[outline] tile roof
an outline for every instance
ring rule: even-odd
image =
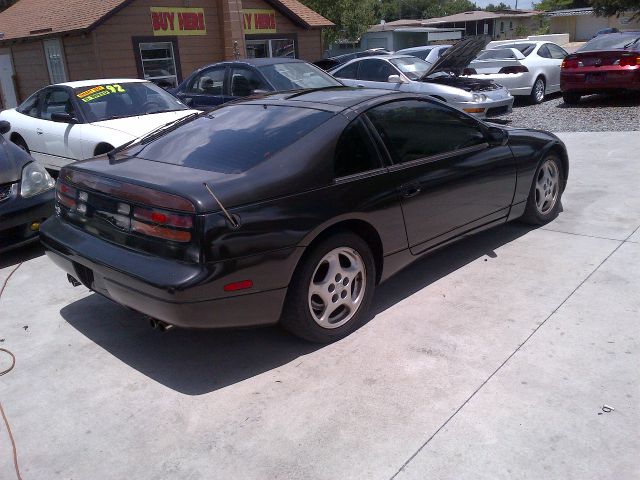
[[[132,0],[20,0],[0,14],[0,37],[0,41],[21,38],[25,38],[90,29],[115,10],[125,6]],[[298,23],[307,28],[329,27],[335,25],[316,12],[296,0],[266,0],[271,4]]]
[[[37,36],[42,35],[88,29],[108,14],[117,8],[122,6],[131,0],[20,0],[0,14],[0,33],[5,34],[0,40],[4,40]]]

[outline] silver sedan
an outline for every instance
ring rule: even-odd
[[[347,85],[371,88],[377,88],[427,94],[450,104],[468,113],[481,118],[502,115],[511,112],[514,99],[506,88],[492,81],[470,79],[458,76],[451,72],[443,62],[439,61],[432,65],[418,58],[408,55],[391,55],[382,57],[374,57],[355,59],[329,72]]]

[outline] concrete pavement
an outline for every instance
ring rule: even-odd
[[[13,428],[24,479],[272,479],[385,479],[394,478],[483,479],[631,479],[640,477],[639,410],[640,224],[640,133],[562,134],[570,151],[571,173],[561,218],[538,230],[511,223],[436,253],[394,277],[376,292],[376,317],[344,341],[322,347],[306,344],[274,328],[247,331],[169,332],[163,335],[150,329],[143,318],[67,282],[65,276],[43,256],[29,260],[14,274],[0,303],[0,344],[17,354],[16,369],[0,380],[0,398]],[[12,478],[13,467],[6,431],[0,424],[0,478]],[[0,259],[0,283],[5,279],[17,257]],[[603,403],[616,407],[612,413],[601,412]]]

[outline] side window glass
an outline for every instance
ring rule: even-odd
[[[357,79],[368,81],[387,82],[390,75],[395,75],[399,74],[390,64],[383,60],[371,59],[361,61]]]
[[[361,119],[356,119],[347,126],[340,138],[336,147],[335,160],[335,174],[336,178],[347,176],[380,168],[381,164],[378,154]]]
[[[351,79],[357,79],[357,74],[358,66],[359,62],[354,62],[340,69],[332,75],[338,78]]]
[[[260,90],[267,91],[272,90],[266,84],[259,74],[253,70],[245,68],[233,68],[231,72],[231,96],[242,97],[252,95],[254,90]]]
[[[223,95],[223,89],[225,72],[225,68],[216,68],[214,69],[205,70],[195,77],[187,88],[187,93],[193,94],[210,95]]]
[[[485,143],[486,139],[478,124],[473,120],[456,111],[445,106],[424,101],[411,100],[388,103],[374,108],[368,111],[367,115],[385,142],[393,158],[394,163],[402,163]]]
[[[54,113],[64,113],[74,115],[73,104],[70,95],[66,90],[58,89],[51,89],[45,95],[44,100],[40,114],[40,118],[46,120],[51,120],[51,115]]]
[[[21,113],[33,117],[38,117],[38,101],[40,93],[36,92],[23,102],[17,110]]]
[[[538,56],[545,58],[552,58],[550,53],[549,50],[546,45],[542,45],[544,46],[540,47],[537,53]]]
[[[556,59],[563,59],[567,56],[567,52],[566,52],[561,48],[553,44],[548,44],[546,45],[551,55],[551,58]]]

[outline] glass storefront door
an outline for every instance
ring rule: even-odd
[[[246,40],[247,58],[260,58],[283,57],[295,58],[295,39],[282,38],[280,39],[258,39]]]
[[[173,42],[141,42],[139,45],[139,52],[144,79],[149,80],[164,88],[172,88],[178,86],[178,80]]]

